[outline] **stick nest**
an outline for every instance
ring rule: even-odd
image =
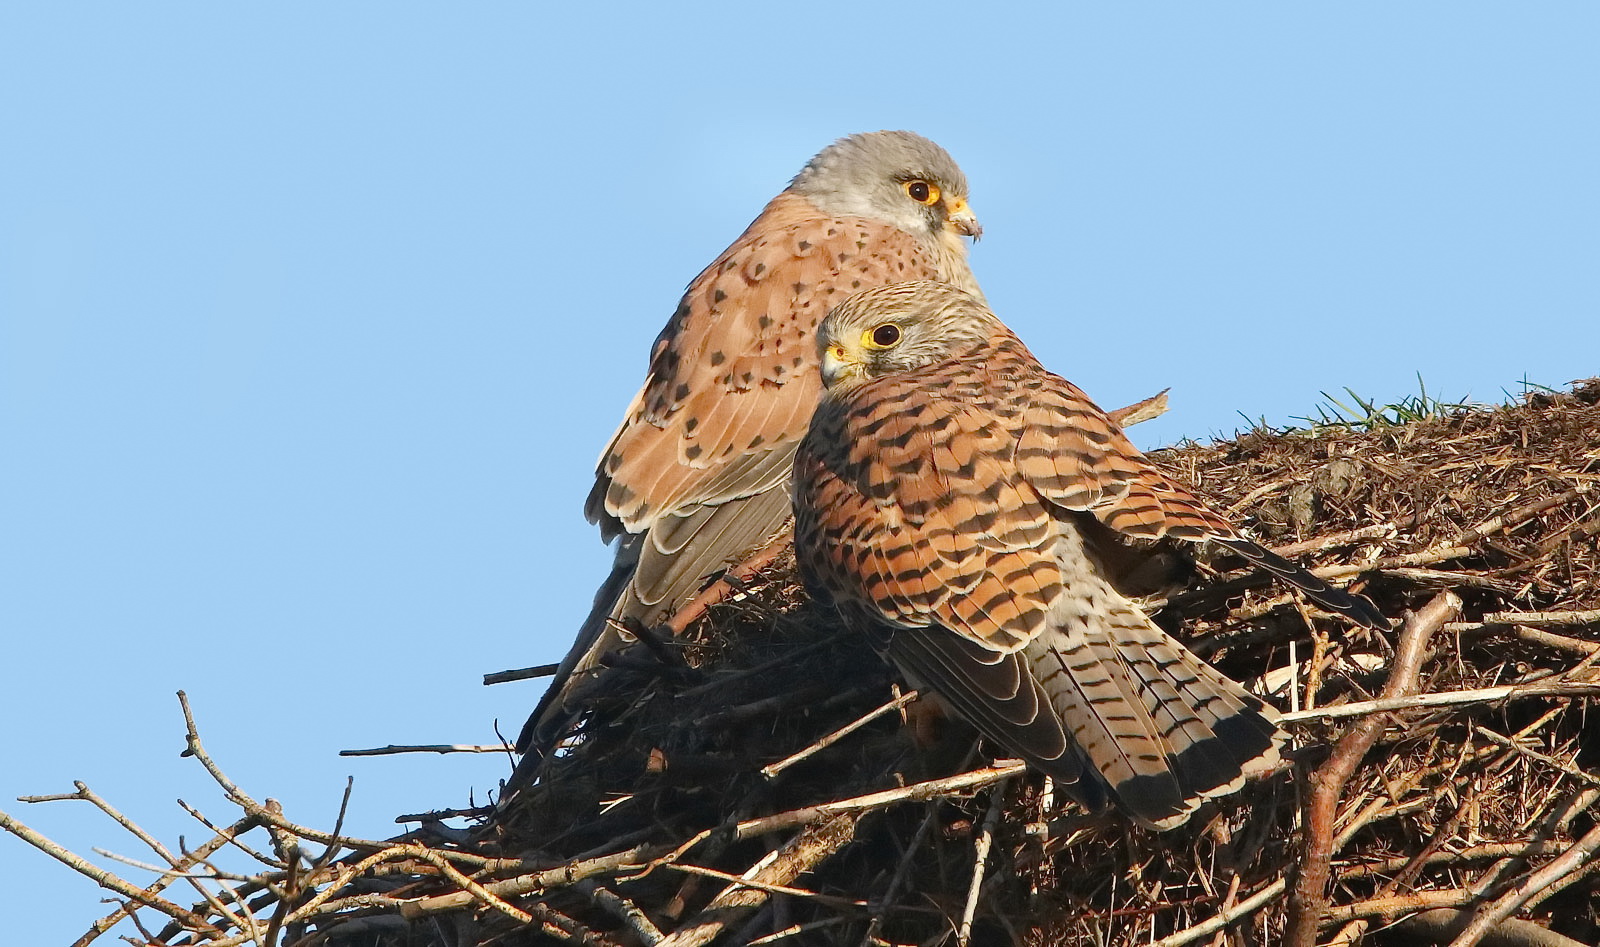
[[[1600,942],[1596,765],[1600,736],[1585,710],[1600,687],[1600,403],[1600,379],[1562,393],[1375,428],[1247,433],[1231,441],[1164,450],[1155,456],[1269,546],[1370,595],[1397,624],[1393,635],[1369,634],[1311,609],[1241,562],[1199,550],[1192,580],[1168,599],[1155,619],[1226,673],[1268,695],[1289,717],[1295,745],[1284,766],[1165,834],[1139,830],[1114,812],[1085,813],[1015,762],[994,760],[969,730],[901,692],[886,665],[797,588],[791,562],[779,562],[677,639],[645,642],[622,654],[589,695],[591,709],[579,739],[549,764],[538,784],[505,788],[499,805],[471,810],[465,831],[431,819],[400,840],[335,842],[249,804],[235,834],[265,826],[275,843],[258,878],[217,882],[219,894],[144,932],[142,943],[251,943],[315,945],[785,944],[1177,945],[1487,943],[1566,945]]]

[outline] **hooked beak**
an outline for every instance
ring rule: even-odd
[[[964,198],[958,198],[948,204],[947,226],[960,235],[972,237],[975,242],[982,237],[982,227]]]
[[[853,367],[847,359],[843,346],[833,343],[823,350],[821,361],[821,374],[825,387],[831,388],[841,376],[851,371]]]

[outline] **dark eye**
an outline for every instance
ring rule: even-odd
[[[872,333],[872,340],[875,345],[886,348],[895,345],[900,340],[901,334],[899,327],[892,324],[884,324],[875,328]]]
[[[906,193],[910,198],[920,204],[931,205],[938,201],[940,194],[938,186],[922,180],[907,181],[903,186]]]

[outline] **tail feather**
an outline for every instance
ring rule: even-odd
[[[931,688],[981,733],[1054,778],[1085,805],[1098,809],[1109,797],[1141,823],[1162,830],[1180,825],[1203,801],[1235,791],[1247,777],[1277,765],[1282,739],[1275,712],[1157,628],[1129,603],[1099,598],[1094,606],[1063,617],[1019,651],[1003,654],[944,628],[902,629],[890,634],[885,653],[916,685]]]
[[[1137,819],[1159,829],[1179,825],[1205,800],[1236,791],[1247,776],[1275,766],[1282,737],[1272,710],[1173,640],[1129,604],[1101,601],[1101,611],[1058,637],[1082,639],[1075,650],[1092,654],[1092,659],[1076,658],[1071,665],[1095,667],[1101,681],[1075,672],[1053,679],[1052,702],[1118,800]],[[1051,654],[1063,653],[1061,646],[1046,646]],[[1140,733],[1155,734],[1146,741]]]

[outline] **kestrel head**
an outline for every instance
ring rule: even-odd
[[[920,369],[985,346],[1000,324],[995,316],[981,300],[956,287],[937,282],[921,281],[891,284],[855,294],[831,310],[819,326],[817,336],[824,383],[830,390],[847,390],[881,376]]]
[[[908,131],[881,131],[852,135],[839,140],[816,155],[792,181],[790,189],[806,197],[824,213],[841,216],[860,216],[885,222],[921,238],[959,242],[957,236],[980,237],[982,229],[968,205],[968,187],[965,175],[947,152],[934,142]]]

